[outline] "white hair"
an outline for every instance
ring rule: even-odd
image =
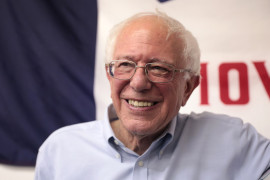
[[[185,27],[178,21],[170,17],[164,13],[159,11],[155,11],[157,12],[144,12],[136,14],[133,16],[123,21],[116,25],[111,29],[109,37],[107,41],[105,63],[109,63],[112,60],[115,47],[117,38],[125,26],[132,22],[132,21],[140,18],[146,16],[155,16],[162,20],[167,27],[168,29],[167,40],[172,34],[176,34],[176,36],[183,44],[184,42],[184,47],[183,49],[179,49],[179,52],[175,52],[178,53],[184,59],[186,64],[186,68],[189,68],[196,75],[200,75],[200,50],[196,39],[192,34],[192,33],[185,29]]]

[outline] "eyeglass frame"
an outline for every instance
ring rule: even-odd
[[[193,73],[191,69],[186,69],[180,68],[182,69],[176,69],[174,65],[169,64],[161,62],[146,63],[144,66],[139,66],[134,62],[129,60],[121,59],[119,60],[113,60],[106,64],[106,67],[108,67],[108,72],[111,77],[115,79],[122,80],[128,80],[133,79],[131,78],[135,75],[137,68],[144,68],[145,72],[145,74],[147,78],[150,82],[157,83],[168,83],[172,81],[173,81],[175,74],[175,72],[182,72],[180,73],[184,72]],[[148,74],[147,65],[155,64],[159,64],[159,63],[167,65],[173,68],[172,72],[173,72],[172,76],[170,80],[165,82],[152,81],[149,77]],[[118,62],[116,61],[127,61],[133,63],[131,64],[135,64],[134,71],[130,78],[126,79],[117,78],[112,75],[110,69],[110,64],[114,62]]]

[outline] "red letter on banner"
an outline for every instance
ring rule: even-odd
[[[248,78],[247,67],[245,63],[224,63],[220,65],[219,70],[220,93],[220,95],[221,99],[224,104],[247,104],[249,101],[249,93]],[[237,100],[234,100],[230,99],[229,95],[229,91],[228,72],[233,69],[236,70],[237,70],[239,74],[240,96]]]
[[[201,105],[209,105],[208,98],[208,84],[207,69],[207,63],[201,63],[201,80],[200,84],[201,98]]]
[[[267,93],[270,99],[270,74],[269,76],[266,70],[265,65],[264,63],[266,62],[253,62],[253,64],[254,64],[262,82]]]

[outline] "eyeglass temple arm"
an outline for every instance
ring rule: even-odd
[[[178,72],[187,72],[192,73],[191,69],[176,69],[173,71]]]

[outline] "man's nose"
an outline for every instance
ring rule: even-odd
[[[145,72],[145,68],[142,66],[138,66],[136,70],[134,75],[133,76],[130,81],[130,86],[136,91],[141,91],[146,90],[151,88],[152,84],[148,79]]]

